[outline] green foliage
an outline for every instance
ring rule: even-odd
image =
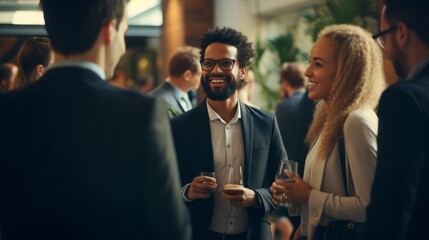
[[[315,41],[318,33],[326,26],[333,24],[340,24],[347,23],[357,25],[366,28],[368,25],[368,19],[377,17],[376,1],[370,0],[324,0],[323,4],[314,8],[312,13],[306,12],[302,14],[303,18],[309,23],[309,32]]]
[[[277,84],[278,75],[280,71],[282,64],[286,62],[292,62],[296,61],[300,51],[296,48],[294,36],[290,33],[262,42],[259,38],[256,42],[255,47],[256,55],[254,59],[254,64],[252,69],[254,72],[256,81],[261,88],[261,95],[267,104],[264,108],[272,112],[279,101],[279,92],[278,85],[274,86],[270,86],[268,79],[270,76],[276,79]],[[275,58],[270,60],[268,65],[264,65],[262,62],[262,58],[269,53]]]
[[[297,61],[300,59],[308,59],[308,53],[297,48],[296,45],[296,40],[293,34],[289,33],[264,41],[258,39],[255,44],[256,56],[254,59],[254,64],[252,70],[254,71],[256,81],[261,88],[261,96],[266,102],[265,110],[273,111],[276,105],[279,101],[279,91],[277,81],[275,86],[269,83],[273,83],[273,79],[278,80],[281,67],[284,63]],[[332,24],[340,24],[347,23],[357,25],[367,29],[368,21],[370,18],[376,19],[377,15],[376,1],[372,0],[323,0],[323,4],[316,6],[310,11],[306,11],[300,14],[308,25],[308,32],[314,41],[317,39],[317,34],[325,27]],[[264,57],[269,58],[267,62]]]

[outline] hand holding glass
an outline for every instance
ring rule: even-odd
[[[223,187],[226,189],[242,188],[243,186],[243,180],[242,170],[241,166],[239,166],[238,171],[234,172],[234,169],[232,168],[231,167],[229,173],[228,177],[228,181],[226,185]]]
[[[294,161],[288,160],[282,160],[279,162],[279,166],[275,177],[276,182],[293,182],[295,181],[286,174],[286,170],[297,175],[298,175],[298,163]],[[289,204],[287,201],[282,201],[284,202],[279,202],[278,206],[285,207],[289,207],[290,202]],[[282,193],[282,199],[285,199],[286,195],[287,194]]]

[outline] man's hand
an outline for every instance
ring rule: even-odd
[[[230,201],[233,206],[240,207],[246,207],[255,206],[256,204],[256,198],[257,198],[256,194],[253,190],[246,188],[242,187],[238,187],[236,188],[224,188],[223,192],[222,194],[224,198]]]
[[[186,194],[187,198],[192,200],[199,199],[204,199],[209,198],[211,194],[215,192],[217,186],[216,179],[214,178],[203,176],[198,176],[193,179],[193,180]]]

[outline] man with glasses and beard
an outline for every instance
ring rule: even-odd
[[[429,182],[429,63],[429,22],[427,18],[429,6],[429,0],[386,0],[382,13],[380,25],[381,32],[374,37],[383,49],[385,57],[392,60],[397,75],[404,79],[389,87],[383,94],[380,100],[378,111],[379,120],[378,143],[378,159],[371,197],[371,202],[367,210],[367,236],[363,239],[422,239],[427,238],[427,229],[429,225],[429,192],[428,188]]]
[[[237,89],[240,81],[245,78],[249,68],[250,60],[255,53],[247,39],[242,33],[230,28],[216,28],[206,32],[201,41],[201,60],[202,74],[201,83],[207,98],[199,106],[171,120],[173,135],[175,142],[181,178],[184,185],[182,189],[183,197],[187,204],[191,216],[194,239],[203,240],[217,240],[224,239],[243,240],[247,239],[264,240],[272,239],[269,226],[268,212],[274,208],[269,190],[269,183],[274,179],[279,160],[287,158],[276,121],[273,114],[247,106],[238,99]],[[215,172],[215,178],[199,176],[198,172]],[[228,189],[223,186],[233,183],[241,185],[234,189]]]

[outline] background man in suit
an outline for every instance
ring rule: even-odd
[[[426,20],[429,4],[428,0],[412,0],[408,1],[396,0],[385,0],[385,4],[382,14],[380,26],[381,32],[374,36],[383,48],[385,56],[392,60],[397,75],[407,79],[398,82],[387,89],[383,94],[380,101],[378,110],[379,122],[378,145],[378,160],[375,178],[372,189],[371,202],[367,210],[367,235],[364,239],[418,239],[425,238],[429,224],[429,191],[427,187],[429,183],[429,64],[429,21]]]
[[[162,97],[167,104],[170,118],[181,114],[193,108],[188,95],[188,91],[199,89],[201,74],[201,69],[198,62],[200,55],[199,50],[194,47],[186,46],[178,49],[173,56],[169,64],[169,77],[165,83],[157,88],[150,92],[150,95]]]
[[[167,113],[164,102],[143,95],[135,91],[120,89],[109,85],[105,80],[113,75],[114,68],[125,51],[124,34],[127,28],[126,6],[124,0],[42,0],[41,4],[44,14],[46,28],[56,55],[56,62],[39,81],[28,87],[0,95],[0,109],[5,110],[0,119],[0,125],[10,127],[0,134],[0,220],[2,239],[147,239],[154,236],[158,239],[190,239],[191,230],[188,221],[187,212],[180,193],[180,183],[169,124],[165,117]]]
[[[171,120],[182,181],[185,185],[182,190],[191,215],[194,239],[203,240],[208,239],[212,240],[229,239],[239,240],[246,239],[264,240],[271,239],[271,235],[269,226],[268,211],[273,209],[272,199],[268,189],[269,183],[274,180],[276,170],[280,159],[287,158],[274,115],[261,110],[249,107],[238,100],[237,88],[239,83],[246,75],[250,61],[254,54],[251,44],[247,42],[247,37],[232,28],[217,28],[204,33],[201,43],[201,64],[203,72],[201,83],[208,99],[197,107]],[[214,172],[216,179],[198,176],[198,172]],[[245,184],[233,190],[223,188],[228,183]],[[190,128],[198,129],[198,131],[189,131]]]
[[[305,92],[306,78],[304,75],[305,67],[300,63],[287,63],[281,68],[280,81],[280,85],[284,88],[287,93],[287,97],[278,104],[276,110],[276,116],[281,134],[283,143],[288,155],[292,160],[296,160],[293,153],[298,140],[296,137],[297,133],[297,116],[299,111],[302,111],[298,107],[299,103],[304,96]],[[303,139],[299,139],[299,143],[303,143]]]

